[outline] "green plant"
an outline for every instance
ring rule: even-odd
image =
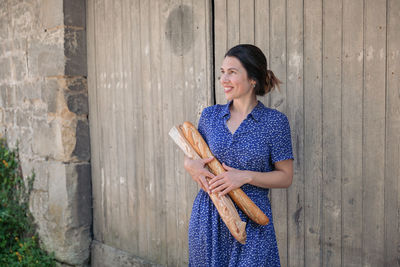
[[[41,248],[36,234],[32,216],[29,211],[29,197],[33,186],[34,176],[33,174],[24,181],[21,170],[17,149],[13,150],[9,149],[4,139],[0,138],[0,266],[55,266],[54,254],[48,254]]]

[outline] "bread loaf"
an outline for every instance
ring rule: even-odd
[[[229,195],[232,199],[243,212],[252,220],[260,225],[264,225],[268,224],[269,220],[268,218],[242,190],[240,188],[229,191]],[[187,140],[200,156],[202,158],[208,158],[213,156],[211,151],[207,144],[192,123],[187,121],[182,124],[181,129],[184,135]],[[220,174],[226,171],[218,160],[215,157],[208,165],[212,173],[216,175]]]
[[[227,196],[223,196],[219,197],[216,193],[211,193],[210,197],[216,208],[220,216],[226,225],[232,235],[236,240],[242,244],[245,244],[246,238],[247,237],[245,229],[246,223],[242,221],[231,199]],[[200,157],[190,143],[186,139],[179,126],[178,127],[174,126],[170,131],[169,134],[176,144],[182,149],[186,156],[195,159],[200,159]]]

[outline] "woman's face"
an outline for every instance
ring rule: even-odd
[[[224,90],[226,98],[229,101],[233,99],[252,97],[253,89],[253,85],[254,81],[249,80],[246,69],[242,65],[240,61],[237,58],[228,56],[224,58],[221,68],[220,82]]]

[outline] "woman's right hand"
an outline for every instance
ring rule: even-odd
[[[205,166],[205,165],[210,162],[215,158],[213,157],[212,157],[204,159],[190,159],[189,157],[185,156],[184,157],[184,167],[186,170],[191,176],[193,180],[197,182],[200,187],[206,192],[210,193],[209,185],[207,179],[206,181],[206,177],[210,177],[211,179],[215,177]]]

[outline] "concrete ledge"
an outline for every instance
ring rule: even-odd
[[[134,256],[127,252],[111,247],[93,239],[91,250],[91,266],[96,267],[156,267],[160,267],[164,265],[155,264],[145,260],[139,258]]]

